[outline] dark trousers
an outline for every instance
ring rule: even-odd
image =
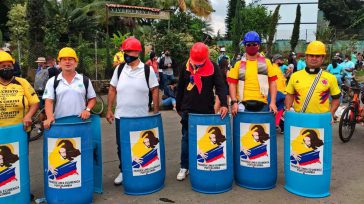
[[[117,149],[117,153],[119,160],[119,166],[120,172],[122,172],[122,168],[121,153],[120,137],[120,123],[119,125],[120,119],[115,119],[116,131],[116,135]]]
[[[182,127],[182,131],[181,150],[181,164],[180,162],[181,168],[189,169],[189,153],[188,134],[188,114],[189,113],[185,112],[183,114],[182,112],[182,117],[181,121]]]

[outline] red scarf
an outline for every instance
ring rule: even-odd
[[[186,66],[186,70],[190,72],[191,77],[193,77],[193,81],[196,86],[198,90],[199,94],[201,94],[202,86],[202,82],[201,77],[203,77],[210,76],[214,74],[214,66],[212,62],[208,59],[207,60],[203,66],[197,69],[194,69],[192,65],[191,67],[190,60],[188,60]]]

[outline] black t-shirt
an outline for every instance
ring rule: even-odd
[[[193,113],[210,114],[214,113],[214,106],[215,98],[214,89],[221,102],[221,105],[227,107],[227,97],[223,77],[220,68],[213,62],[214,67],[214,71],[213,75],[205,77],[201,77],[202,85],[202,89],[200,94],[196,86],[196,85],[188,92],[187,87],[190,81],[190,72],[186,71],[186,67],[184,66],[181,67],[179,79],[177,88],[176,107],[177,111]]]

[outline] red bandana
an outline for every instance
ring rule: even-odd
[[[204,66],[197,69],[195,69],[191,66],[190,61],[191,60],[188,60],[186,66],[186,70],[190,72],[191,73],[190,76],[192,80],[189,82],[195,84],[198,90],[199,94],[201,94],[202,87],[202,83],[201,79],[202,75],[203,77],[210,76],[214,74],[214,66],[212,62],[208,59],[204,65]]]

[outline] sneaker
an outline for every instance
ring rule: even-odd
[[[184,168],[180,168],[180,170],[178,174],[177,175],[177,180],[180,181],[184,180],[187,176],[189,174],[189,170]]]
[[[121,185],[123,180],[123,176],[122,173],[118,173],[120,174],[115,178],[114,183],[116,185]]]

